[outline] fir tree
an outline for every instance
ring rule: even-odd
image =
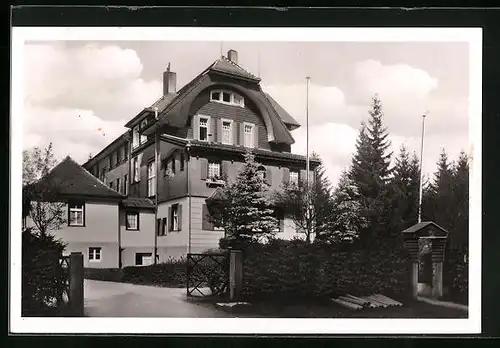
[[[455,222],[453,225],[453,231],[450,231],[449,244],[456,248],[463,249],[463,248],[467,249],[468,245],[469,205],[469,158],[462,150],[453,169],[453,177],[452,190],[455,212],[454,216],[456,216]]]
[[[225,187],[222,194],[224,200],[216,206],[211,207],[213,221],[215,225],[223,227],[225,231],[225,236],[224,241],[226,245],[234,246],[244,244],[245,242],[258,241],[273,237],[278,226],[278,220],[274,217],[275,213],[270,197],[268,185],[259,171],[259,165],[255,160],[254,155],[250,152],[245,153],[245,164],[239,172],[235,182]]]
[[[324,232],[317,237],[320,242],[335,244],[342,243],[351,243],[357,240],[361,229],[367,227],[367,221],[362,212],[362,207],[357,187],[349,178],[346,172],[343,172],[337,186],[334,191],[333,196],[331,215],[329,219],[329,229]]]
[[[387,228],[390,218],[389,213],[390,207],[387,189],[387,184],[391,171],[389,167],[392,153],[387,152],[390,146],[387,129],[383,125],[383,114],[381,102],[376,95],[372,101],[371,109],[369,112],[370,117],[368,125],[362,123],[360,129],[356,145],[356,152],[353,157],[351,169],[349,173],[349,179],[353,181],[358,189],[362,206],[362,214],[368,219],[369,223],[366,229],[361,232],[361,239],[369,243],[370,239],[381,237],[387,233]]]
[[[392,199],[392,207],[391,228],[394,233],[398,233],[416,223],[417,222],[420,178],[420,167],[417,155],[414,152],[411,157],[404,145],[401,146],[399,155],[396,159],[393,171],[393,176],[391,180],[390,191]]]

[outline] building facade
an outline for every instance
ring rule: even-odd
[[[271,191],[279,188],[284,181],[298,183],[306,177],[306,157],[291,153],[291,146],[294,142],[291,132],[301,125],[260,87],[260,79],[238,65],[237,52],[230,49],[226,57],[219,58],[190,82],[177,91],[176,85],[177,75],[170,70],[170,65],[163,74],[163,96],[150,106],[142,110],[125,125],[128,130],[82,166],[95,177],[124,198],[117,208],[115,223],[110,229],[120,230],[119,234],[115,233],[118,253],[114,258],[118,266],[147,264],[155,261],[160,262],[217,247],[224,232],[210,224],[207,202],[217,189],[233,181],[244,162],[243,154],[251,148],[261,166]],[[296,236],[293,224],[279,212],[280,225],[279,238],[290,238]],[[91,233],[71,241],[73,245],[90,243]],[[310,179],[314,177],[312,173],[319,163],[315,160],[310,160]]]

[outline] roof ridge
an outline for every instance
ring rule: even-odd
[[[255,79],[258,80],[260,80],[261,79],[237,63],[234,62],[228,58],[224,56],[222,56],[214,63],[214,67],[216,63],[221,60],[221,59],[230,64],[238,68]]]

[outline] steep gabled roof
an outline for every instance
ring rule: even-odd
[[[247,79],[252,81],[259,82],[260,78],[257,77],[246,70],[239,65],[233,62],[227,58],[222,56],[216,61],[215,61],[209,69],[215,71]]]
[[[30,186],[29,191],[42,196],[50,190],[52,194],[58,197],[71,196],[80,196],[85,197],[118,200],[126,197],[110,188],[77,163],[70,157],[68,156],[57,165],[44,177]]]
[[[277,112],[282,120],[285,124],[290,126],[292,130],[300,127],[300,125],[283,107],[273,98],[268,93],[264,92],[264,93],[269,101],[273,107]]]
[[[425,229],[432,227],[433,227],[438,230],[441,234],[448,235],[449,232],[445,229],[434,222],[430,221],[426,221],[428,222],[420,222],[411,226],[403,231],[402,232],[402,233],[407,234],[418,234]]]

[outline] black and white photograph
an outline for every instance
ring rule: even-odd
[[[58,333],[158,333],[480,333],[481,269],[481,29],[469,28],[53,28],[13,28],[11,216],[11,327],[19,332]]]

